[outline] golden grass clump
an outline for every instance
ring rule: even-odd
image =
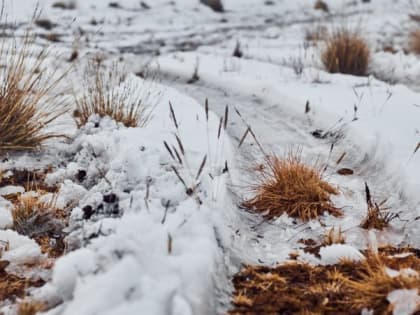
[[[351,31],[345,28],[340,28],[328,36],[326,40],[326,46],[321,55],[321,59],[327,71],[331,73],[338,73],[349,74],[359,76],[363,76],[367,74],[370,58],[370,49],[368,43],[360,37],[357,31]]]
[[[398,262],[399,258],[394,258],[379,254],[369,252],[365,260],[355,266],[355,275],[350,277],[341,273],[336,273],[335,280],[339,281],[347,291],[349,307],[353,307],[359,309],[367,308],[375,310],[375,314],[392,314],[392,307],[387,300],[388,294],[395,290],[402,289],[420,289],[420,258],[413,255],[407,260],[411,269],[415,274],[402,270],[409,266],[404,266],[404,261]],[[389,268],[389,264],[394,264],[393,268]],[[394,276],[392,272],[396,273]]]
[[[419,29],[411,32],[409,36],[409,50],[416,54],[420,54],[420,29]]]
[[[143,95],[139,95],[134,86],[125,80],[116,65],[107,70],[102,68],[102,62],[97,59],[89,62],[85,83],[86,89],[81,97],[75,97],[76,108],[74,115],[76,121],[79,127],[85,125],[91,116],[96,114],[102,117],[108,116],[114,120],[122,123],[127,127],[142,127],[147,123],[150,117],[150,112],[144,102]]]
[[[56,71],[48,72],[44,70],[49,53],[46,49],[34,53],[32,43],[33,37],[27,33],[21,41],[12,40],[8,42],[3,38],[0,43],[0,59],[4,64],[0,69],[0,154],[12,151],[37,150],[45,140],[60,136],[56,133],[44,132],[46,127],[67,111],[67,107],[58,101],[59,94],[54,91],[64,75],[57,75]]]
[[[290,216],[296,218],[306,221],[319,217],[325,212],[337,216],[341,215],[341,211],[333,206],[329,196],[338,194],[338,190],[323,179],[321,171],[315,167],[309,167],[302,162],[300,152],[292,152],[284,159],[277,157],[269,157],[265,160],[264,164],[257,168],[257,183],[251,186],[254,197],[244,202],[243,206],[248,209],[253,210],[261,214],[268,219],[272,219],[280,216],[285,213]]]

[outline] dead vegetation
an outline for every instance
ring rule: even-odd
[[[36,301],[26,301],[19,304],[17,312],[17,315],[35,315],[38,313],[46,310],[46,307],[44,303]]]
[[[45,282],[41,279],[37,279],[25,278],[6,272],[5,269],[10,263],[6,261],[0,261],[0,301],[11,300],[9,301],[14,301],[18,298],[24,298],[27,287],[41,287]]]
[[[317,218],[326,212],[336,216],[341,216],[341,211],[335,207],[330,200],[331,195],[338,195],[338,190],[323,179],[322,173],[318,168],[305,165],[301,159],[301,154],[298,150],[297,152],[290,152],[286,158],[282,159],[275,156],[267,157],[263,164],[256,167],[257,177],[256,183],[251,186],[251,190],[254,196],[243,203],[244,207],[261,214],[266,218],[271,219],[278,217],[285,213],[290,216],[296,218],[306,221]]]
[[[344,27],[331,32],[326,40],[326,45],[322,53],[321,58],[326,70],[331,73],[338,73],[349,74],[359,76],[363,76],[367,74],[370,58],[370,48],[366,41],[361,37],[357,31],[352,31]]]
[[[363,220],[360,226],[365,229],[373,229],[382,230],[389,226],[390,222],[398,217],[398,213],[391,212],[390,209],[383,207],[386,202],[386,199],[379,204],[373,201],[369,187],[366,183],[365,185],[365,189],[367,208],[367,215]]]
[[[409,50],[414,53],[416,54],[420,54],[420,29],[419,29],[412,31],[409,36]]]
[[[233,300],[233,308],[228,314],[318,314],[359,315],[364,308],[373,310],[375,314],[392,314],[393,307],[387,299],[388,294],[397,289],[407,289],[420,288],[420,278],[414,274],[405,272],[406,268],[410,268],[416,272],[420,272],[420,257],[418,251],[404,248],[405,255],[390,254],[389,248],[379,251],[378,255],[371,252],[365,252],[366,259],[360,262],[343,261],[333,266],[315,266],[299,263],[287,263],[274,268],[247,266],[238,274],[234,278],[235,294]],[[388,268],[392,268],[395,274],[391,273]]]
[[[96,114],[102,117],[108,116],[114,120],[122,123],[127,127],[131,127],[144,126],[148,121],[150,117],[150,113],[142,97],[135,91],[135,87],[124,79],[116,65],[108,70],[104,70],[101,66],[101,61],[95,60],[91,60],[86,74],[85,85],[86,88],[84,94],[80,97],[75,97],[75,101],[77,108],[74,113],[75,119],[79,127],[85,125],[91,116]]]
[[[335,244],[344,244],[345,242],[345,238],[340,226],[337,230],[335,227],[333,227],[331,228],[325,232],[323,239],[322,245],[325,246],[327,246]]]
[[[65,211],[57,208],[55,204],[56,200],[55,196],[52,196],[49,201],[42,200],[42,192],[19,196],[17,201],[14,205],[12,212],[13,224],[13,229],[20,234],[25,235],[36,240],[40,246],[43,253],[47,253],[51,257],[59,257],[64,253],[65,247],[63,230],[67,223],[67,215]]]
[[[6,43],[2,41],[0,49],[0,58],[5,64],[0,70],[1,81],[0,86],[0,154],[12,151],[33,150],[37,149],[48,139],[60,136],[59,134],[44,131],[45,127],[49,125],[68,110],[58,99],[59,95],[53,91],[64,76],[42,70],[46,65],[46,60],[49,52],[45,49],[40,52],[34,52],[31,47],[33,37],[26,33],[21,42]]]

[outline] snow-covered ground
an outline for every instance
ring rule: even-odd
[[[53,140],[40,153],[11,155],[0,164],[1,168],[43,168],[51,164],[55,170],[47,176],[47,183],[59,185],[58,203],[63,207],[72,205],[67,237],[68,251],[55,262],[52,270],[38,271],[47,282],[42,288],[30,290],[31,298],[49,303],[49,314],[113,314],[223,314],[229,307],[231,289],[230,278],[244,264],[275,265],[286,260],[290,253],[300,249],[299,239],[318,239],[331,227],[341,228],[346,238],[346,245],[322,249],[320,258],[301,252],[301,259],[312,263],[329,264],[341,257],[360,259],[360,252],[373,244],[420,247],[420,150],[415,152],[420,138],[420,57],[406,52],[409,32],[417,25],[408,15],[416,13],[412,1],[373,0],[369,2],[340,0],[329,1],[330,13],[314,10],[312,0],[224,0],[226,13],[215,13],[195,0],[119,1],[117,9],[100,0],[77,0],[73,10],[53,8],[55,1],[6,0],[5,8],[9,21],[16,21],[17,34],[29,25],[39,36],[35,45],[49,45],[58,56],[49,64],[64,70],[71,66],[68,59],[73,51],[79,51],[65,84],[79,92],[84,88],[79,78],[88,57],[99,52],[108,65],[118,59],[128,74],[126,79],[139,95],[147,95],[147,104],[154,114],[143,128],[127,128],[108,119],[95,117],[83,128],[77,129],[70,116],[66,116],[54,127],[68,134],[69,140]],[[305,162],[325,164],[327,180],[341,189],[332,202],[345,212],[342,218],[328,216],[303,224],[284,216],[270,223],[239,208],[238,204],[246,195],[246,185],[253,178],[248,166],[263,155],[250,137],[238,148],[248,123],[266,151],[281,155],[292,147],[301,146]],[[342,25],[358,26],[373,49],[368,77],[325,73],[319,58],[321,45],[305,40],[305,34],[319,27],[333,28]],[[0,241],[9,242],[9,249],[1,257],[11,262],[7,269],[25,273],[24,265],[47,259],[34,241],[11,230],[10,203],[0,197]],[[376,201],[387,200],[386,205],[400,216],[384,231],[367,232],[358,226],[366,213],[365,182],[369,185]],[[49,31],[29,23],[38,2],[39,18],[53,22]],[[1,312],[15,315],[16,304],[4,301]],[[343,167],[354,170],[353,176],[341,176],[336,171]],[[53,33],[58,36],[59,42],[52,44],[41,36]],[[397,304],[408,295],[397,293],[389,297]],[[87,172],[82,184],[75,176],[81,169]],[[238,42],[241,48],[242,58],[232,56]],[[210,109],[208,118],[204,106],[207,98]],[[199,80],[189,82],[195,70]],[[94,212],[86,218],[87,206]],[[385,51],[391,45],[396,53]],[[314,130],[323,137],[313,137]],[[111,203],[103,201],[113,195]],[[335,163],[346,153],[340,164]]]

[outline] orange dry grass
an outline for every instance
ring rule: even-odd
[[[299,152],[295,153],[290,153],[284,160],[274,156],[266,159],[264,164],[257,169],[258,175],[257,183],[251,188],[255,196],[244,202],[244,206],[257,212],[270,219],[281,216],[282,214],[286,213],[290,216],[306,221],[316,218],[326,212],[337,216],[341,214],[341,211],[333,206],[330,200],[330,196],[338,194],[338,190],[322,179],[322,175],[319,169],[310,167],[304,164],[301,160]]]
[[[35,315],[40,312],[45,311],[46,307],[44,303],[35,301],[30,301],[26,302],[22,302],[18,307],[17,315]]]
[[[398,258],[393,259],[385,256],[383,257],[379,254],[368,253],[366,260],[356,266],[356,277],[352,278],[339,273],[335,275],[334,280],[341,282],[343,286],[347,288],[348,300],[346,303],[351,307],[360,309],[365,308],[374,309],[379,314],[391,314],[392,306],[388,305],[387,298],[388,294],[395,290],[402,289],[420,289],[420,278],[419,274],[415,275],[405,274],[401,272],[402,266],[397,267],[395,262]],[[415,268],[417,272],[420,272],[420,259],[413,256],[409,260],[410,266]],[[395,264],[392,266],[401,273],[396,276],[392,276],[387,272],[388,264]]]
[[[420,54],[420,30],[415,30],[410,33],[409,46],[410,50],[416,54]]]
[[[344,27],[333,32],[326,40],[326,46],[321,56],[321,59],[327,71],[331,73],[339,73],[350,74],[360,76],[366,75],[370,59],[370,49],[366,41],[359,36],[357,32],[347,30]]]
[[[39,148],[45,140],[59,136],[58,134],[44,132],[44,128],[67,111],[67,107],[58,102],[58,95],[52,92],[63,78],[53,73],[45,77],[45,72],[39,70],[45,67],[48,50],[43,50],[38,53],[31,52],[32,35],[26,34],[21,42],[5,43],[5,39],[0,42],[0,58],[5,64],[0,70],[0,154],[11,151],[33,150]],[[36,60],[29,66],[29,59]]]
[[[118,70],[115,66],[108,71],[101,68],[101,62],[93,60],[89,64],[86,83],[87,88],[84,94],[80,97],[75,97],[75,101],[77,108],[74,114],[77,123],[79,127],[87,123],[90,117],[95,114],[101,117],[109,116],[116,121],[122,123],[127,127],[145,126],[150,116],[142,98],[135,90],[133,86],[124,81]]]
[[[399,271],[405,268],[410,268],[420,273],[420,251],[413,249],[401,249],[409,255],[400,256],[390,255],[391,252],[399,253],[400,249],[388,249],[384,252],[380,249],[378,255],[371,252],[365,253],[365,260],[358,262],[344,260],[333,266],[315,266],[298,263],[287,263],[275,267],[253,266],[247,266],[239,273],[235,275],[233,282],[235,289],[232,309],[228,314],[256,315],[261,314],[315,314],[338,315],[360,315],[363,309],[373,310],[375,314],[392,315],[392,307],[387,299],[388,294],[395,290],[402,289],[420,289],[420,276],[412,276],[403,272],[394,277],[390,276],[387,271],[387,267]]]

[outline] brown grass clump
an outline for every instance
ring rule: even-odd
[[[295,152],[288,155],[284,160],[274,156],[266,159],[264,164],[257,169],[257,183],[251,188],[255,196],[243,203],[244,207],[255,211],[270,219],[278,217],[285,213],[292,217],[307,221],[319,217],[325,212],[337,216],[341,215],[341,211],[333,206],[330,200],[330,196],[338,194],[338,190],[323,180],[320,169],[310,167],[306,165],[301,161],[300,152]]]
[[[415,30],[410,33],[409,44],[409,50],[416,54],[420,54],[420,30]]]
[[[321,59],[327,71],[331,73],[339,73],[363,76],[367,74],[370,57],[370,49],[366,41],[360,37],[356,31],[351,31],[345,28],[341,28],[330,34],[326,40],[326,46],[321,56]]]
[[[144,126],[150,117],[150,113],[147,109],[142,98],[131,84],[124,81],[116,66],[113,67],[107,71],[101,68],[101,61],[92,60],[89,64],[85,85],[86,87],[85,93],[80,97],[75,97],[75,101],[77,108],[74,114],[77,123],[79,127],[86,124],[91,116],[96,114],[102,117],[108,116],[118,122],[122,123],[127,127],[131,127]]]
[[[67,111],[67,107],[58,102],[58,94],[52,93],[64,76],[58,76],[54,73],[48,74],[42,70],[45,66],[49,51],[43,50],[37,53],[32,52],[32,37],[27,33],[21,42],[4,43],[4,41],[0,43],[0,58],[5,64],[0,69],[0,75],[2,79],[0,83],[0,154],[11,151],[35,150],[39,148],[44,141],[60,135],[53,133],[43,132],[46,127]]]
[[[35,301],[26,301],[28,302],[23,302],[19,304],[18,308],[17,315],[35,315],[39,312],[45,311],[46,309],[46,307],[44,303]]]
[[[247,266],[233,278],[233,282],[235,289],[232,310],[227,313],[231,315],[248,314],[297,314],[360,315],[363,309],[371,309],[376,314],[382,314],[391,315],[393,306],[387,300],[388,294],[397,289],[407,289],[420,288],[420,277],[412,276],[403,272],[393,277],[388,274],[387,267],[399,271],[406,267],[420,272],[420,257],[413,252],[407,256],[391,256],[379,250],[379,254],[365,253],[366,259],[360,262],[343,261],[333,266],[315,266],[299,263],[288,263],[275,267]]]
[[[415,275],[405,274],[401,272],[395,276],[391,276],[387,270],[387,263],[394,261],[394,267],[398,272],[407,267],[398,266],[398,258],[387,257],[383,257],[379,255],[370,253],[365,261],[357,265],[356,271],[356,275],[352,277],[337,273],[334,277],[339,281],[347,288],[350,299],[347,303],[352,307],[360,309],[367,308],[375,310],[375,314],[392,314],[392,307],[387,300],[388,294],[395,290],[402,289],[420,289],[420,275]],[[420,272],[420,258],[412,256],[410,259],[416,271]]]

